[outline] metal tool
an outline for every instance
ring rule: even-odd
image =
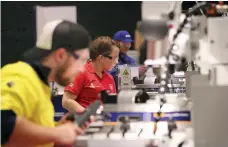
[[[80,113],[72,113],[65,119],[70,120],[76,123],[81,127],[84,123],[85,124],[86,121],[90,121],[89,120],[91,116],[96,114],[98,109],[99,109],[101,105],[101,101],[99,100],[97,100],[89,106],[84,112],[79,114]]]

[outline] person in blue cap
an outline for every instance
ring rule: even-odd
[[[131,44],[133,41],[131,38],[131,36],[128,31],[124,30],[123,30],[116,32],[113,37],[113,41],[114,40],[119,43],[120,47],[120,51],[119,56],[118,63],[110,72],[110,73],[113,77],[115,81],[116,85],[116,88],[118,92],[118,65],[125,65],[123,64],[132,65],[136,65],[136,63],[134,59],[127,55],[127,52],[131,46]],[[143,71],[143,68],[140,67],[140,71]]]

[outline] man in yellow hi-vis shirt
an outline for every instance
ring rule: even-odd
[[[76,136],[82,132],[82,129],[71,123],[64,124],[57,127],[54,126],[54,109],[51,100],[51,90],[47,81],[54,81],[63,86],[68,85],[83,66],[88,56],[88,52],[87,48],[90,41],[90,37],[86,29],[80,25],[68,21],[56,20],[48,23],[44,26],[42,34],[38,39],[35,47],[24,54],[23,60],[4,66],[1,70],[1,126],[2,130],[1,135],[1,145],[12,147],[32,147],[36,146],[49,147],[53,146],[53,144],[66,145],[72,144],[76,140]]]

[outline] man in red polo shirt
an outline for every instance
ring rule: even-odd
[[[75,77],[74,82],[69,85],[65,88],[65,90],[62,101],[62,104],[64,108],[71,112],[78,111],[76,112],[82,111],[88,106],[96,100],[101,98],[100,97],[99,95],[101,91],[106,90],[110,93],[116,93],[115,83],[112,76],[107,72],[105,71],[110,70],[118,63],[119,48],[115,41],[113,41],[110,37],[106,37],[104,36],[98,38],[92,42],[90,49],[90,60],[86,63],[84,67],[84,71]]]

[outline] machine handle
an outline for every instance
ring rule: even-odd
[[[97,100],[89,106],[83,113],[72,113],[68,116],[67,117],[66,119],[71,121],[75,123],[79,126],[81,127],[84,123],[90,119],[90,116],[95,115],[97,111],[100,107],[102,104],[100,100]]]
[[[75,118],[75,123],[77,123],[80,127],[84,124],[86,124],[84,123],[90,119],[90,116],[95,115],[97,111],[100,107],[102,103],[101,102],[100,100],[97,100],[87,108],[86,111],[85,111],[79,115],[77,113],[75,116],[76,120]]]
[[[102,104],[100,100],[97,100],[89,106],[84,112],[79,114],[80,113],[72,113],[68,116],[67,117],[66,119],[71,121],[78,125],[79,127],[83,127],[81,126],[90,119],[90,116],[95,115],[97,111],[100,107]],[[55,147],[67,147],[65,146],[59,146],[55,145]]]

